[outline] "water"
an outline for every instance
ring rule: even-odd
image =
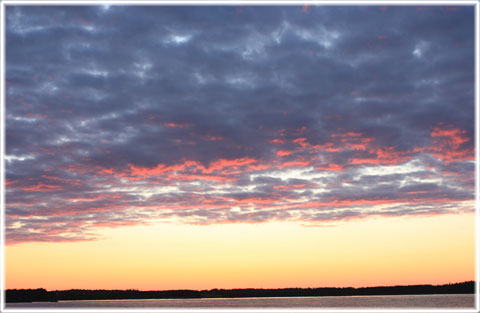
[[[387,308],[474,308],[474,294],[462,294],[460,295],[406,295],[384,296],[350,296],[328,297],[283,297],[261,298],[226,298],[204,299],[164,299],[130,300],[93,300],[71,301],[24,303],[15,303],[7,304],[7,308],[127,308],[245,308]]]

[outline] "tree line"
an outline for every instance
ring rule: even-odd
[[[262,289],[251,288],[247,289],[231,289],[191,290],[142,291],[133,289],[125,290],[94,290],[76,289],[48,291],[42,288],[34,289],[9,289],[5,291],[6,302],[54,302],[64,300],[104,300],[127,299],[166,299],[221,298],[262,297],[340,296],[379,295],[402,295],[425,294],[466,294],[475,293],[475,285],[474,281],[468,281],[459,283],[439,285],[419,285],[364,287],[358,288],[349,287],[331,288],[296,288]]]

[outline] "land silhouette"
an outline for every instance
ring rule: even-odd
[[[439,285],[416,285],[394,286],[363,287],[359,288],[348,287],[296,288],[264,289],[257,289],[253,288],[243,289],[222,289],[200,290],[175,290],[153,291],[142,291],[133,289],[125,290],[94,290],[76,289],[48,291],[42,288],[34,289],[10,289],[6,290],[6,303],[21,302],[54,302],[64,300],[109,300],[132,299],[183,299],[206,298],[232,298],[255,297],[300,297],[323,296],[350,296],[373,295],[405,295],[428,294],[471,294],[475,293],[475,281],[468,281],[459,283]]]

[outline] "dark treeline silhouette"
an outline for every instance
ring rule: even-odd
[[[197,291],[193,290],[142,291],[136,290],[85,290],[77,289],[54,291],[48,291],[44,289],[12,289],[6,290],[6,302],[30,302],[70,300],[96,300],[129,299],[169,299],[192,298],[230,298],[253,297],[290,297],[313,296],[344,296],[367,295],[396,295],[419,294],[469,294],[475,292],[475,285],[473,281],[459,283],[440,285],[419,285],[397,286],[368,287],[356,288],[351,287],[339,288],[293,288],[271,289],[217,289]]]

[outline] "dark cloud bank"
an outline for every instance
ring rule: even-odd
[[[287,220],[309,225],[321,225],[372,216],[406,216],[457,213],[473,210],[474,172],[474,6],[400,6],[384,7],[366,6],[286,6],[182,6],[6,6],[6,214],[7,242],[89,240],[97,238],[96,228],[133,225],[159,219],[199,224]]]

